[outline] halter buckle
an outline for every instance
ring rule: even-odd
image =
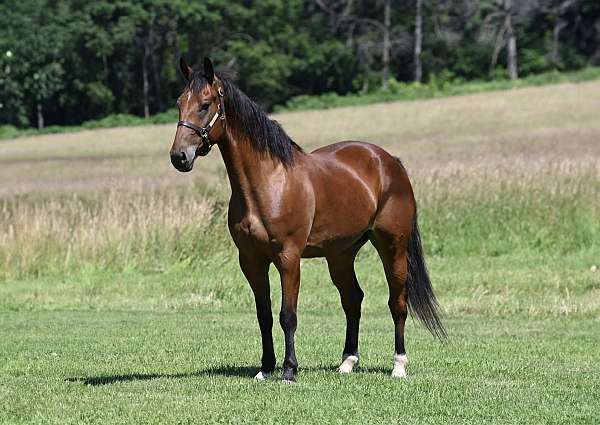
[[[222,86],[219,86],[217,90],[219,97],[219,117],[222,122],[223,120],[223,126],[224,124],[225,118],[224,97],[225,94]]]

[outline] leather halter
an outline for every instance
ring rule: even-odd
[[[209,122],[205,127],[200,127],[189,121],[185,120],[181,120],[178,122],[177,127],[182,126],[186,127],[192,130],[202,139],[203,143],[197,150],[197,154],[201,156],[207,155],[215,142],[211,142],[209,135],[214,125],[219,117],[223,122],[223,126],[225,123],[224,94],[223,88],[219,87],[217,91],[219,98],[219,103],[217,107],[217,110]]]

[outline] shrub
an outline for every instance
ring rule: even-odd
[[[125,126],[142,125],[147,123],[145,119],[133,115],[127,114],[113,114],[105,117],[101,119],[97,120],[88,121],[82,124],[82,127],[87,129],[100,128],[120,127]]]
[[[13,138],[18,136],[20,131],[15,126],[11,125],[3,125],[1,126],[0,127],[0,139],[6,139]]]

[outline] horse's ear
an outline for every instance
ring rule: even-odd
[[[203,64],[204,68],[204,75],[207,79],[210,85],[211,84],[212,84],[214,80],[214,69],[211,59],[205,56]]]
[[[180,69],[185,79],[189,81],[191,77],[193,71],[192,69],[187,63],[183,57],[180,57],[179,66],[180,64]]]

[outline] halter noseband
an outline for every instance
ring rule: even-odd
[[[224,91],[222,87],[218,87],[219,102],[216,113],[213,116],[208,124],[204,127],[200,127],[189,121],[185,120],[180,120],[177,125],[177,127],[182,126],[186,127],[192,130],[203,140],[203,144],[198,149],[198,153],[200,156],[204,156],[208,154],[214,143],[210,139],[209,134],[217,120],[219,118],[224,122],[225,118],[224,99]]]

